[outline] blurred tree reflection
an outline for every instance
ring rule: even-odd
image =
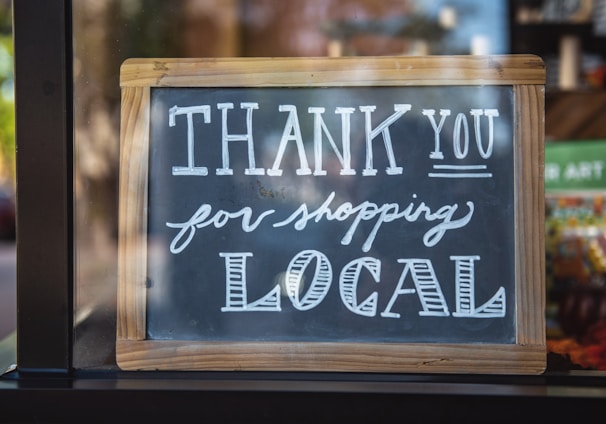
[[[393,32],[394,25],[401,30],[405,17],[423,13],[422,7],[450,4],[449,0],[299,0],[73,0],[75,166],[74,170],[76,241],[76,324],[88,320],[88,326],[75,325],[74,364],[75,368],[114,364],[117,255],[120,112],[120,65],[126,58],[271,56],[326,56],[335,41],[334,33],[325,28],[355,28],[355,34],[348,34],[346,54],[367,55],[400,55],[410,51],[410,31]],[[436,15],[430,17],[422,16],[421,22],[436,24]],[[427,29],[423,28],[421,38],[428,38]],[[6,4],[7,0],[0,0],[0,5]]]
[[[121,63],[129,57],[232,56],[237,53],[233,47],[237,41],[237,16],[235,16],[237,0],[218,1],[210,0],[181,0],[168,2],[163,0],[120,0],[92,1],[84,0],[73,3],[74,47],[74,75],[76,158],[75,182],[78,234],[79,242],[92,242],[101,248],[106,242],[114,244],[117,229],[120,105],[119,71]]]
[[[15,173],[15,158],[14,95],[13,54],[12,31],[12,9],[10,0],[1,0],[0,3],[0,185],[13,187],[14,183]]]
[[[74,71],[76,158],[76,181],[78,240],[99,243],[107,242],[114,243],[117,229],[120,104],[119,71],[122,61],[131,57],[184,57],[257,56],[322,56],[327,54],[329,40],[320,25],[331,20],[370,20],[410,13],[410,0],[382,2],[368,0],[310,0],[303,2],[264,0],[121,0],[94,1],[82,0],[73,3],[74,23]],[[356,48],[362,53],[375,54],[397,54],[402,52],[402,41],[389,37],[368,36],[357,40]]]
[[[75,325],[74,364],[76,368],[102,364],[112,366],[115,360],[112,352],[115,336],[115,323],[117,254],[119,154],[120,122],[120,65],[125,59],[135,57],[173,57],[188,56],[209,57],[238,55],[234,48],[237,43],[237,0],[85,0],[73,1],[75,166],[74,170],[76,243],[77,249],[76,325],[84,321],[93,322],[95,327]]]

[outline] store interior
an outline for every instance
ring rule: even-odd
[[[409,0],[393,1],[355,0],[314,0],[302,2],[267,0],[183,0],[176,2],[149,0],[73,1],[74,117],[75,160],[74,167],[75,226],[74,367],[78,369],[116,369],[115,358],[117,245],[118,241],[118,193],[120,96],[119,75],[120,63],[131,57],[241,57],[534,54],[541,57],[546,65],[545,108],[545,215],[547,371],[606,371],[606,0]]]

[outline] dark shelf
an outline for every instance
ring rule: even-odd
[[[562,36],[571,35],[580,37],[583,52],[598,54],[606,57],[606,37],[594,35],[593,23],[574,24],[572,23],[530,23],[528,24],[513,24],[511,30],[512,35],[511,40],[511,49],[513,54],[523,53],[536,54],[541,56],[557,54],[559,51],[559,44]]]

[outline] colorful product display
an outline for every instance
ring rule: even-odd
[[[569,356],[572,362],[590,369],[606,369],[606,193],[579,193],[572,194],[546,195],[546,270],[548,339],[547,343],[549,351]]]
[[[549,352],[564,356],[576,367],[598,370],[606,370],[606,141],[600,140],[547,143],[545,148],[546,234],[547,348]]]

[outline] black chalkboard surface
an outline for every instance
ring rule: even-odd
[[[513,203],[512,87],[454,87],[260,88],[154,88],[151,93],[148,296],[147,335],[149,339],[324,341],[335,339],[350,341],[512,343],[515,339]]]
[[[123,369],[395,371],[533,373],[544,370],[544,341],[542,249],[542,121],[544,66],[535,56],[490,57],[176,60],[129,60],[122,67],[121,233],[118,298],[117,361]]]

